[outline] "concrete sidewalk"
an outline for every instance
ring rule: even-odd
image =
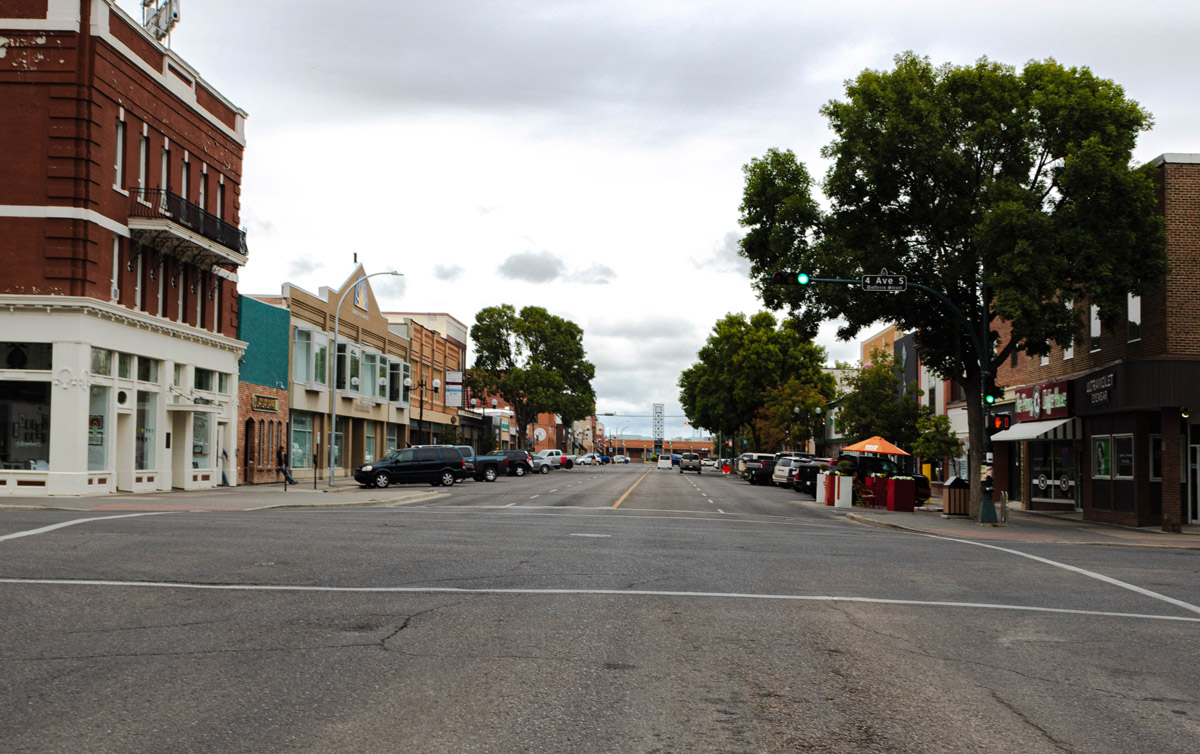
[[[957,517],[943,517],[940,508],[928,507],[910,513],[871,508],[836,509],[813,502],[804,503],[846,515],[847,519],[870,525],[917,533],[965,539],[1033,543],[1082,544],[1200,550],[1200,526],[1185,526],[1182,533],[1168,533],[1153,527],[1133,528],[1082,520],[1082,513],[1054,513],[1009,509],[1008,522],[997,525],[979,524],[973,520]]]
[[[256,510],[286,508],[340,508],[415,503],[438,498],[448,494],[439,487],[431,487],[426,484],[390,487],[386,489],[363,488],[352,480],[340,479],[331,488],[327,480],[318,482],[316,489],[311,485],[288,485],[286,491],[282,484],[222,487],[206,490],[92,496],[0,497],[0,509],[43,509],[85,511],[115,511]]]

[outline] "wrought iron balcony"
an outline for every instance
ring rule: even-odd
[[[239,266],[246,264],[248,253],[244,231],[226,222],[173,192],[160,189],[136,190],[132,192],[128,225],[135,239],[143,243],[191,258],[204,258],[213,263],[232,263]]]

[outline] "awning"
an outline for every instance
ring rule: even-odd
[[[1008,429],[992,435],[991,440],[1005,442],[1022,441],[1043,438],[1049,438],[1051,432],[1072,421],[1071,417],[1061,419],[1027,422],[1022,422],[1012,426]],[[1053,439],[1071,439],[1066,437]]]

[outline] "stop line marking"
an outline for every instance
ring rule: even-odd
[[[351,587],[303,585],[217,584],[179,582],[125,581],[72,579],[36,579],[0,578],[0,584],[25,585],[142,588],[213,591],[284,592],[362,594],[460,594],[536,596],[617,596],[747,600],[789,602],[819,602],[997,610],[1065,615],[1125,618],[1179,622],[1200,623],[1200,617],[1101,611],[992,603],[981,603],[836,596],[832,595],[809,595],[608,589],[412,587]]]

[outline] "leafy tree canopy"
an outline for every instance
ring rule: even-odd
[[[474,365],[467,379],[472,391],[499,396],[513,406],[516,423],[522,434],[539,413],[556,413],[566,424],[587,417],[594,411],[595,395],[591,382],[595,373],[594,365],[587,360],[582,342],[583,330],[573,322],[551,314],[541,307],[524,307],[518,315],[513,306],[506,304],[480,310],[471,329],[471,336],[476,355]]]
[[[961,450],[961,441],[953,431],[949,417],[944,414],[936,414],[930,413],[918,419],[917,424],[918,437],[912,446],[912,451],[917,455],[928,461],[939,461],[946,458],[957,458]]]
[[[697,426],[731,435],[749,424],[757,447],[762,447],[753,423],[757,410],[763,406],[770,391],[791,378],[810,387],[830,401],[835,391],[833,378],[822,371],[825,350],[811,343],[791,321],[785,321],[781,326],[771,313],[760,312],[747,319],[744,314],[729,315],[715,324],[705,344],[698,353],[699,360],[682,373],[679,381],[681,403],[688,418]]]
[[[904,52],[889,71],[866,70],[847,83],[845,100],[832,100],[821,109],[836,136],[822,154],[833,161],[822,184],[830,210],[820,213],[811,196],[811,178],[791,152],[774,150],[748,164],[740,220],[749,229],[741,248],[768,308],[790,310],[809,333],[823,320],[843,318],[838,337],[849,339],[881,320],[915,333],[922,362],[938,375],[959,382],[967,396],[973,468],[980,465],[983,450],[982,371],[993,372],[1017,346],[1031,354],[1046,354],[1052,342],[1066,344],[1082,332],[1088,304],[1098,305],[1101,319],[1111,324],[1123,315],[1127,296],[1161,280],[1167,270],[1163,226],[1149,169],[1130,166],[1137,134],[1150,128],[1153,118],[1118,85],[1082,67],[1065,67],[1054,60],[1030,61],[1020,70],[984,58],[969,66],[932,65],[929,59]],[[951,308],[917,289],[901,294],[868,294],[846,285],[770,286],[773,270],[799,270],[816,277],[854,279],[886,269],[944,294],[969,322],[967,328]],[[1011,323],[1011,339],[997,343],[996,320]]]
[[[763,406],[758,410],[754,422],[755,431],[764,448],[777,451],[784,450],[802,450],[814,433],[814,427],[820,425],[822,418],[816,409],[823,409],[829,399],[820,392],[819,386],[791,377],[783,383],[767,392]]]
[[[919,435],[917,426],[924,409],[917,400],[921,393],[913,384],[901,391],[901,379],[897,376],[891,355],[878,350],[873,352],[871,365],[860,369],[847,380],[849,390],[839,401],[838,421],[845,436],[857,440],[877,435],[910,452]]]

